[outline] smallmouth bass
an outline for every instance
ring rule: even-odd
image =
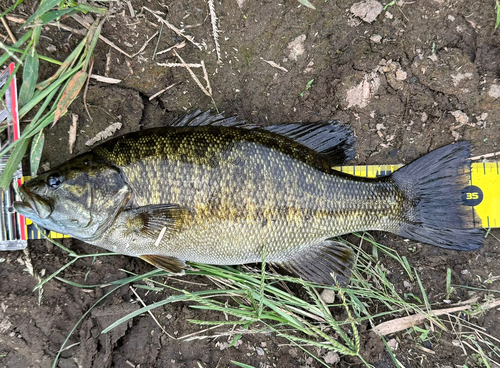
[[[352,249],[329,238],[347,233],[369,230],[387,231],[414,240],[445,248],[459,250],[475,250],[483,245],[483,230],[472,228],[472,210],[462,206],[461,191],[468,181],[470,166],[470,142],[460,142],[440,148],[403,167],[388,177],[373,179],[355,177],[333,170],[332,166],[341,165],[354,156],[354,135],[350,128],[335,121],[311,125],[289,124],[260,127],[250,126],[235,117],[227,118],[199,110],[173,122],[170,126],[131,133],[108,141],[27,182],[20,189],[25,201],[14,203],[18,212],[43,227],[118,253],[139,257],[156,266],[179,274],[186,266],[185,261],[224,265],[260,262],[264,254],[267,262],[275,263],[308,281],[347,284],[354,257]]]

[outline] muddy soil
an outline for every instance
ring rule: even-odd
[[[220,56],[218,60],[207,2],[192,0],[165,3],[155,0],[133,0],[133,16],[125,3],[102,3],[111,9],[101,34],[133,57],[128,57],[101,41],[97,45],[92,73],[122,80],[114,85],[91,80],[86,98],[90,119],[84,107],[82,96],[72,105],[67,116],[46,132],[46,144],[41,165],[46,169],[69,158],[68,135],[71,114],[78,115],[78,133],[74,155],[87,150],[86,142],[110,125],[119,122],[122,126],[115,135],[165,124],[175,116],[193,108],[215,108],[229,116],[237,114],[255,124],[287,122],[313,122],[337,119],[353,127],[358,140],[355,164],[406,163],[434,149],[463,138],[474,142],[473,156],[500,151],[500,31],[495,32],[495,1],[432,0],[395,3],[372,14],[351,11],[356,0],[314,1],[316,11],[300,5],[296,0],[274,1],[223,0],[214,4],[219,30]],[[140,307],[140,301],[130,288],[122,287],[89,312],[74,332],[60,358],[57,367],[235,367],[231,360],[257,367],[318,367],[323,366],[304,352],[271,334],[245,335],[231,348],[226,337],[187,341],[175,339],[207,328],[189,323],[189,319],[224,320],[224,316],[212,311],[201,311],[179,302],[152,311],[171,338],[166,335],[149,315],[140,316],[105,335],[100,332],[116,319]],[[109,291],[109,287],[83,289],[54,279],[43,286],[43,293],[32,291],[37,282],[66,264],[71,257],[47,241],[34,241],[25,252],[0,253],[0,367],[49,367],[67,335],[91,306]],[[378,241],[395,248],[417,269],[432,304],[446,298],[446,269],[451,268],[453,284],[483,289],[500,290],[500,244],[489,235],[482,250],[464,254],[406,241],[384,233],[373,233]],[[419,342],[415,333],[404,332],[388,337],[398,342],[394,354],[404,367],[443,367],[482,366],[480,356],[471,349],[458,344],[456,335],[436,328],[429,338]],[[91,286],[126,277],[124,270],[141,274],[153,268],[140,260],[119,256],[79,260],[59,275],[63,278]],[[81,38],[67,31],[47,27],[38,53],[62,60]],[[362,337],[362,356],[375,367],[395,367],[387,350],[366,323],[359,326]],[[161,64],[180,62],[173,52],[159,52],[185,41],[185,47],[175,49],[186,63],[205,63],[213,98],[206,95],[183,67],[168,67]],[[470,320],[496,339],[500,338],[500,310],[492,309]],[[407,284],[395,262],[389,258],[381,259],[399,293],[420,294],[418,284]],[[352,367],[363,366],[359,360],[310,349],[329,366]],[[207,279],[193,277],[180,279],[172,278],[164,281],[191,291],[213,286]],[[196,45],[161,25],[149,10],[162,12],[161,16],[193,38]],[[80,254],[99,252],[96,248],[68,238],[63,244]],[[450,297],[453,302],[487,294],[459,287]],[[156,293],[136,290],[146,304],[168,297],[168,292]],[[21,16],[31,15],[35,3],[28,0],[15,11]],[[192,69],[207,90],[201,67]],[[77,29],[82,27],[70,18],[62,22]],[[53,68],[45,63],[44,76],[52,74]],[[150,100],[151,96],[173,84],[171,88]],[[1,11],[15,1],[9,0],[0,6]],[[500,237],[500,231],[492,230],[491,234]]]

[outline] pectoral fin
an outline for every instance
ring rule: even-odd
[[[141,234],[150,238],[156,242],[163,231],[162,237],[166,237],[173,232],[178,231],[192,218],[192,214],[190,210],[184,207],[174,204],[166,204],[164,205],[152,205],[139,207],[124,211],[123,214],[128,218],[126,223],[128,231],[140,232]]]
[[[188,267],[183,261],[177,258],[173,257],[162,256],[156,255],[143,255],[139,257],[139,258],[159,268],[171,273],[180,274],[184,275],[184,269]]]
[[[330,240],[326,240],[316,246],[303,251],[298,254],[293,258],[284,262],[278,263],[278,265],[307,281],[331,285],[339,284],[341,286],[346,286],[349,282],[352,266],[354,259],[354,254],[351,248],[344,244]]]

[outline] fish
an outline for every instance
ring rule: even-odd
[[[110,251],[141,258],[155,266],[173,273],[183,273],[189,266],[186,262],[226,265],[267,262],[308,281],[325,284],[348,285],[355,256],[353,249],[334,238],[348,233],[375,230],[388,232],[416,241],[452,250],[472,251],[482,247],[484,231],[473,227],[474,210],[462,205],[462,191],[469,181],[471,142],[462,141],[439,148],[417,159],[386,177],[364,178],[349,175],[332,169],[354,158],[355,137],[352,128],[335,120],[311,124],[290,123],[259,127],[239,118],[197,110],[163,127],[143,130],[109,140],[28,181],[20,189],[23,200],[13,204],[16,211],[44,228],[67,235]]]

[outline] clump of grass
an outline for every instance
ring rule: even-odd
[[[10,153],[10,157],[2,173],[0,180],[0,189],[7,190],[12,178],[29,146],[30,140],[34,141],[31,148],[31,173],[37,173],[44,141],[43,136],[43,129],[51,124],[55,124],[60,117],[65,114],[69,106],[77,96],[88,76],[90,59],[99,36],[101,28],[101,24],[98,20],[90,27],[87,34],[71,54],[62,62],[37,54],[37,48],[42,30],[42,26],[63,16],[67,16],[80,12],[94,12],[100,14],[104,14],[106,10],[101,8],[64,0],[44,0],[33,15],[27,19],[21,30],[26,31],[22,37],[14,44],[10,46],[0,43],[5,52],[0,58],[0,68],[4,69],[8,60],[13,60],[16,64],[14,72],[0,92],[0,99],[2,99],[13,76],[23,65],[22,83],[19,93],[19,119],[34,114],[29,125],[25,128],[18,141],[9,145],[0,151],[0,157]],[[43,81],[38,81],[39,77],[40,60],[59,65],[57,72],[51,77]],[[13,5],[1,14],[0,18],[13,11],[23,1],[19,0]],[[34,28],[27,29],[27,25]]]
[[[103,285],[83,285],[56,276],[80,258],[107,255],[99,254],[80,256],[65,248],[74,259],[41,282],[40,286],[47,281],[54,278],[71,285],[83,288],[108,286],[112,289],[94,304],[95,306],[120,287],[131,284],[135,287],[158,292],[166,290],[175,294],[139,309],[119,319],[101,332],[106,333],[133,318],[168,304],[187,302],[191,308],[221,312],[221,316],[227,316],[230,320],[188,320],[192,323],[209,326],[206,332],[232,325],[232,330],[209,334],[181,337],[185,340],[214,338],[223,336],[232,337],[232,345],[245,334],[274,333],[300,348],[323,365],[328,366],[308,348],[312,346],[357,357],[368,366],[361,353],[358,325],[368,322],[373,328],[382,320],[391,319],[414,314],[424,314],[430,323],[446,331],[451,329],[462,343],[486,362],[498,361],[499,353],[496,347],[500,341],[486,334],[477,326],[459,316],[448,314],[448,320],[442,319],[432,313],[433,304],[429,301],[419,276],[409,263],[394,250],[377,243],[370,235],[358,235],[361,242],[367,242],[373,247],[370,255],[358,247],[346,242],[358,250],[356,265],[348,288],[314,284],[297,278],[272,274],[266,271],[265,258],[260,269],[190,263],[194,268],[185,272],[191,275],[203,276],[213,281],[216,287],[200,291],[182,289],[163,283],[161,277],[170,275],[162,270],[156,270],[140,275],[130,273],[129,277]],[[409,279],[418,283],[421,295],[399,295],[381,262],[377,259],[378,255],[395,259]],[[325,288],[334,290],[338,297],[336,303],[327,305],[320,297],[320,291]],[[429,325],[413,328],[417,333],[416,344],[419,336],[424,340],[432,336]],[[289,293],[284,283],[294,289],[303,289],[305,297],[300,297]],[[463,312],[470,316],[477,315],[483,307],[478,303],[476,308]],[[76,324],[60,350],[64,349],[69,338],[79,323],[88,315],[90,309]],[[339,320],[332,311],[343,313],[346,317]],[[457,289],[462,286],[447,284],[447,290]],[[399,364],[394,353],[390,352],[395,364]],[[451,323],[449,318],[455,319],[452,327],[445,327]],[[462,328],[455,328],[460,323]]]

